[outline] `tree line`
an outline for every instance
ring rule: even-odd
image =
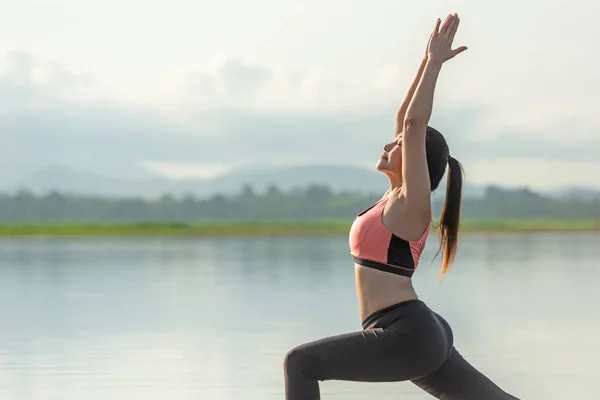
[[[382,194],[368,194],[349,192],[334,193],[328,186],[315,185],[284,192],[273,186],[259,194],[249,185],[244,185],[236,195],[229,196],[217,195],[202,200],[191,195],[176,196],[166,195],[156,199],[132,198],[107,198],[65,194],[54,191],[40,196],[24,190],[11,194],[0,195],[0,224],[51,223],[122,223],[153,222],[164,223],[199,222],[209,220],[251,221],[268,220],[350,219],[380,198]],[[468,219],[589,219],[600,220],[600,198],[589,200],[573,198],[551,198],[527,189],[515,190],[489,186],[482,198],[464,198],[462,204],[462,217]],[[433,197],[434,218],[440,215],[445,193],[436,193]]]

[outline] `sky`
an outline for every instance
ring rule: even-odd
[[[550,3],[534,0],[489,3],[472,0],[418,2],[315,0],[292,1],[106,0],[102,2],[5,0],[0,15],[0,180],[58,165],[115,176],[134,176],[151,172],[174,178],[213,176],[226,170],[258,164],[351,164],[373,169],[383,145],[392,138],[395,112],[417,69],[436,18],[457,11],[462,21],[454,44],[470,48],[444,65],[437,86],[431,124],[445,134],[453,155],[463,163],[469,183],[528,186],[537,189],[565,186],[600,186],[600,121],[596,118],[600,96],[598,2],[556,0]]]

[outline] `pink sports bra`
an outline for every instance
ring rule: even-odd
[[[395,235],[384,226],[382,219],[382,214],[387,202],[387,198],[376,203],[358,214],[350,229],[349,236],[350,250],[355,262],[360,265],[403,276],[411,277],[416,269],[429,233],[429,228],[418,241],[407,241]]]

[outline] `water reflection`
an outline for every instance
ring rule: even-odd
[[[293,237],[206,239],[183,238],[31,239],[0,239],[0,398],[13,399],[214,399],[283,399],[282,357],[290,347],[305,341],[360,328],[347,237]],[[431,238],[416,276],[416,286],[423,299],[452,323],[461,353],[500,384],[525,398],[564,399],[591,399],[597,360],[600,353],[594,342],[600,335],[600,295],[597,291],[600,236],[592,234],[464,235],[453,271],[440,283],[437,272],[441,254],[435,260],[436,238]],[[323,385],[323,399],[364,399],[367,395],[385,399],[424,399],[429,398],[409,384],[372,385],[330,381]]]

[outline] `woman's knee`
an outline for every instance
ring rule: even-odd
[[[284,369],[287,373],[296,372],[300,372],[305,374],[310,373],[311,369],[311,357],[309,352],[305,345],[301,345],[295,347],[288,351],[284,358]]]
[[[287,352],[284,358],[284,368],[286,371],[297,366],[298,366],[299,363],[302,357],[301,351],[300,351],[297,347],[292,349]]]

